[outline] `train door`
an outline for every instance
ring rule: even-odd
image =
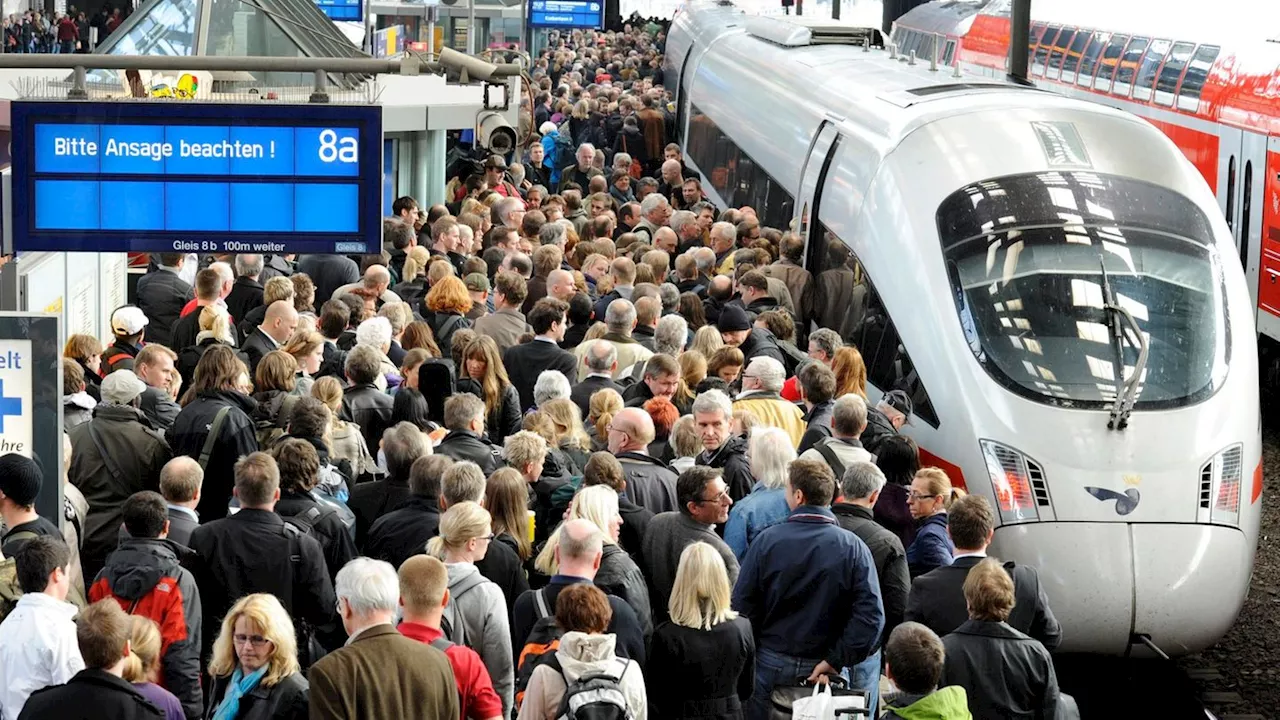
[[[1239,260],[1244,270],[1252,298],[1258,299],[1260,269],[1262,254],[1263,225],[1262,221],[1264,192],[1267,186],[1266,177],[1267,151],[1268,140],[1267,136],[1222,126],[1218,167],[1218,199],[1233,235]]]
[[[1254,181],[1261,186],[1262,198],[1261,202],[1262,236],[1261,271],[1252,278],[1257,282],[1257,303],[1260,310],[1256,318],[1259,332],[1275,340],[1280,340],[1280,137],[1273,137],[1268,140],[1267,167],[1262,177]]]
[[[797,195],[799,214],[798,228],[800,233],[806,240],[806,246],[811,247],[810,240],[821,240],[810,236],[811,228],[816,226],[816,202],[821,197],[822,182],[825,177],[839,139],[838,131],[831,121],[824,119],[816,133],[807,157],[802,167],[800,191]]]

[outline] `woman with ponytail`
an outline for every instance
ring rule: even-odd
[[[122,678],[133,685],[140,694],[161,710],[167,720],[186,720],[180,701],[170,692],[156,683],[160,672],[161,637],[158,625],[148,617],[131,615],[130,652],[123,669]]]
[[[617,391],[607,388],[598,391],[592,395],[589,401],[589,414],[587,420],[588,431],[592,444],[592,451],[607,450],[608,428],[615,414],[621,411],[624,406],[622,397]]]

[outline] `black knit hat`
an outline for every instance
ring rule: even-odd
[[[36,462],[27,457],[13,453],[0,455],[0,491],[18,505],[26,507],[33,506],[42,486],[42,471]]]
[[[717,329],[723,332],[727,332],[747,330],[751,329],[751,322],[749,317],[745,310],[735,305],[726,305],[721,312],[717,324]]]

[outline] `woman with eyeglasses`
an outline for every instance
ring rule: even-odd
[[[509,716],[514,699],[514,669],[508,610],[503,592],[498,585],[482,576],[474,563],[485,558],[491,542],[495,539],[490,513],[475,502],[462,502],[449,506],[440,519],[439,534],[426,544],[427,553],[443,561],[447,567],[450,601],[444,612],[441,626],[445,637],[456,644],[463,644],[477,651],[489,672],[495,690],[502,699],[504,717]]]
[[[908,496],[909,509],[917,524],[917,535],[906,551],[911,578],[952,563],[955,549],[948,532],[948,509],[953,501],[964,494],[962,490],[952,487],[948,477],[944,471],[935,467],[925,467],[915,473]]]
[[[209,669],[211,680],[209,687],[204,720],[300,720],[307,717],[309,685],[299,666],[293,622],[277,598],[270,594],[260,593],[241,598],[226,615],[214,647]]]

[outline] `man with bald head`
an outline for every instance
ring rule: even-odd
[[[539,603],[534,594],[540,594],[547,608],[555,608],[558,595],[564,588],[581,583],[593,584],[602,562],[604,539],[603,534],[593,522],[583,519],[570,519],[561,524],[555,555],[558,571],[542,589],[525,591],[516,599],[512,612],[511,637],[516,657],[523,648],[540,615],[537,610]],[[611,594],[606,594],[612,613],[606,632],[616,635],[615,653],[620,657],[632,660],[643,666],[645,659],[646,632],[635,612],[627,602]]]
[[[400,297],[389,289],[392,280],[390,272],[386,266],[374,264],[367,268],[361,281],[341,286],[333,293],[333,299],[340,299],[345,295],[353,293],[365,298],[375,298],[375,305],[379,307],[384,304],[401,302]]]
[[[678,245],[678,237],[676,232],[670,227],[663,226],[657,229],[653,237],[653,241],[654,247],[667,253],[671,256],[677,255]]]
[[[654,343],[657,325],[661,315],[662,308],[660,299],[654,297],[644,296],[634,300],[637,322],[632,334],[640,344],[651,351],[655,350]]]
[[[617,351],[617,369],[614,373],[614,380],[618,379],[619,374],[629,371],[636,363],[645,361],[654,353],[639,343],[632,335],[637,323],[637,310],[630,300],[616,299],[609,303],[604,315],[607,331],[602,338],[581,343],[574,351],[578,364],[578,381],[585,379],[589,372],[583,359],[594,345],[602,340],[612,343]]]
[[[566,270],[558,268],[550,272],[547,277],[547,295],[567,303],[573,298],[577,291],[572,273]]]
[[[656,514],[676,509],[676,473],[662,461],[649,455],[648,448],[655,438],[654,424],[650,415],[641,408],[625,408],[615,415],[607,430],[607,443],[609,452],[617,457],[623,468],[626,484],[623,494],[634,503],[651,511]]]
[[[658,192],[678,208],[684,208],[682,191],[683,183],[683,169],[680,160],[670,159],[664,161],[661,166],[661,182]]]
[[[295,331],[298,321],[298,314],[291,301],[280,300],[273,303],[268,307],[264,320],[246,339],[241,349],[249,359],[251,377],[255,374],[257,365],[266,354],[280,348]]]

